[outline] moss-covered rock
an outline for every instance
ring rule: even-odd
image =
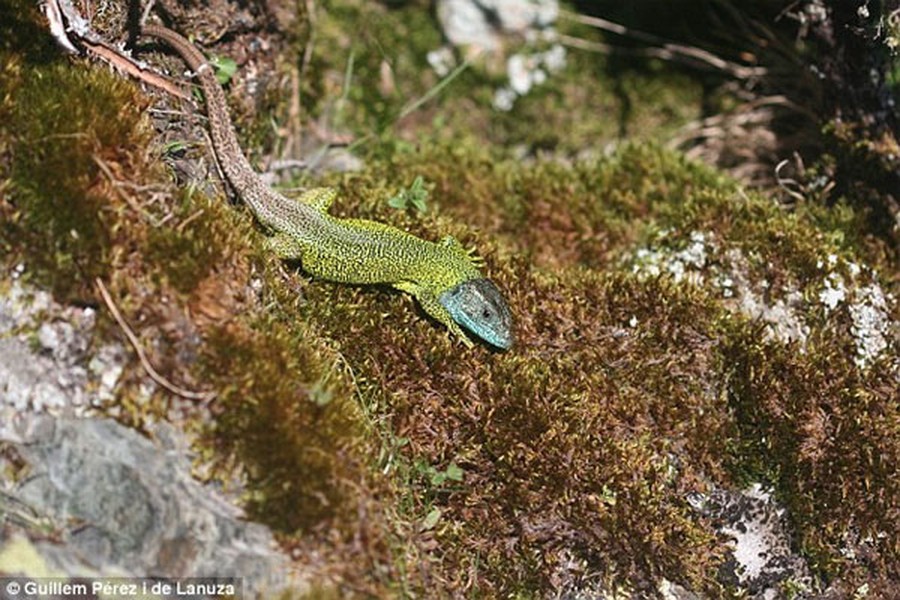
[[[718,594],[716,571],[728,551],[710,524],[692,509],[686,497],[718,487],[739,488],[754,480],[776,487],[818,575],[866,579],[840,557],[847,536],[877,547],[880,576],[890,578],[893,557],[896,439],[896,302],[884,294],[879,273],[846,262],[855,252],[837,230],[822,227],[815,211],[789,214],[764,197],[747,193],[730,181],[670,153],[642,146],[630,147],[608,160],[565,167],[548,164],[530,168],[490,160],[476,151],[440,145],[417,155],[396,156],[390,171],[373,166],[369,174],[345,179],[346,193],[336,210],[387,218],[386,211],[365,200],[367,185],[381,192],[383,171],[405,180],[415,170],[433,175],[440,209],[477,226],[478,233],[462,237],[486,252],[489,273],[509,295],[518,324],[519,345],[506,355],[460,349],[397,297],[325,284],[309,287],[310,311],[384,405],[409,457],[434,465],[460,464],[466,475],[460,486],[411,493],[409,518],[422,518],[437,505],[443,517],[432,533],[440,543],[438,570],[452,588],[477,568],[483,591],[500,594],[568,585],[590,571],[625,578],[644,590],[663,577]],[[862,350],[857,312],[877,311],[883,343],[874,355]],[[414,232],[435,238],[448,227],[434,216],[407,223]],[[778,302],[789,308],[796,335],[779,334]],[[847,294],[832,307],[826,290],[839,277]],[[819,472],[805,468],[814,455]]]
[[[791,211],[711,169],[649,143],[626,144],[602,158],[567,163],[523,161],[484,142],[546,143],[567,152],[601,136],[598,119],[569,136],[570,111],[556,112],[528,137],[530,124],[559,99],[565,108],[578,77],[525,101],[499,130],[477,138],[468,125],[417,138],[397,139],[388,126],[407,100],[435,85],[415,52],[439,39],[421,10],[346,3],[329,16],[368,20],[360,39],[393,40],[411,53],[389,65],[402,89],[376,91],[383,58],[359,49],[352,72],[364,85],[347,92],[352,105],[344,123],[377,140],[362,171],[316,181],[339,188],[334,214],[383,220],[433,241],[451,233],[486,258],[486,272],[508,296],[516,321],[518,343],[508,354],[462,347],[397,291],[313,281],[268,255],[249,214],[210,193],[179,193],[159,167],[138,89],[86,64],[28,60],[39,51],[4,46],[0,106],[0,206],[7,264],[25,264],[27,276],[52,288],[59,298],[100,305],[93,279],[103,278],[159,373],[175,382],[217,393],[208,407],[187,405],[158,390],[145,394],[144,363],[133,361],[116,400],[104,409],[135,428],[164,417],[195,433],[199,465],[208,478],[239,487],[249,515],[276,530],[284,548],[328,582],[376,594],[519,596],[620,589],[646,596],[667,582],[715,596],[742,594],[737,579],[725,576],[734,555],[729,536],[698,498],[761,484],[774,492],[814,590],[887,589],[897,583],[900,434],[896,266],[855,209],[843,204],[831,210],[801,203]],[[421,175],[429,192],[426,211],[398,210],[386,201]],[[331,20],[320,25],[326,48],[356,46]],[[438,105],[444,117],[466,113],[472,99],[456,96]],[[486,100],[491,76],[472,72],[462,80]],[[311,64],[313,78],[341,61],[330,55]],[[119,325],[108,319],[98,336],[119,337]],[[664,100],[668,96],[636,83],[632,91]],[[797,585],[788,574],[773,579],[783,592]],[[656,129],[660,131],[689,112],[687,108]],[[473,109],[469,124],[487,114]]]

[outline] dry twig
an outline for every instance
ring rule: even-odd
[[[137,79],[171,94],[186,100],[191,100],[191,94],[178,85],[171,82],[164,77],[140,66],[130,58],[103,44],[92,42],[82,37],[79,41],[93,54]]]
[[[216,392],[196,392],[184,389],[174,384],[161,375],[152,365],[143,350],[137,337],[126,322],[101,279],[97,278],[95,283],[107,307],[137,354],[142,366],[153,381],[172,393],[178,396],[191,400],[206,402],[213,400],[216,396]]]

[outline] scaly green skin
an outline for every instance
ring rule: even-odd
[[[240,148],[228,113],[224,94],[204,56],[180,34],[161,26],[146,25],[141,34],[161,39],[177,51],[199,78],[205,97],[211,134],[219,163],[228,180],[262,225],[272,232],[271,247],[283,259],[299,259],[307,273],[331,281],[356,284],[386,284],[413,295],[428,314],[445,325],[467,345],[473,345],[458,324],[463,324],[474,333],[497,347],[507,349],[512,343],[509,308],[496,287],[482,276],[469,255],[453,237],[447,237],[438,244],[423,240],[388,225],[367,220],[334,218],[327,211],[335,196],[335,190],[324,188],[311,190],[296,200],[289,199],[269,188],[253,170]]]
[[[299,205],[314,209],[318,217],[313,228],[304,223],[298,227],[294,221],[281,223],[270,242],[272,248],[281,258],[301,260],[303,267],[309,274],[331,281],[356,284],[386,284],[413,295],[427,313],[444,324],[468,344],[472,344],[439,300],[441,294],[465,282],[483,277],[466,251],[452,236],[439,243],[426,241],[386,224],[362,219],[339,219],[328,214],[327,210],[336,195],[335,189],[317,188],[307,192],[298,199]]]

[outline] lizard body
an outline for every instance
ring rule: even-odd
[[[304,270],[314,276],[331,281],[354,284],[386,284],[413,295],[426,312],[471,346],[471,342],[460,326],[496,347],[507,350],[512,345],[511,314],[503,296],[493,283],[482,276],[469,254],[455,238],[447,237],[437,243],[421,239],[387,224],[361,219],[340,219],[327,213],[337,191],[329,188],[313,189],[292,200],[271,189],[253,169],[240,147],[230,119],[224,94],[208,61],[186,38],[163,26],[145,25],[142,35],[160,39],[173,48],[197,75],[204,94],[211,135],[218,161],[226,177],[263,227],[272,234],[269,244],[282,259],[300,259]]]

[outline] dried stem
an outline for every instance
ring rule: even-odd
[[[153,381],[172,393],[178,396],[191,400],[206,402],[210,401],[216,397],[216,392],[196,392],[184,389],[174,384],[161,375],[151,364],[133,331],[126,322],[101,279],[97,278],[95,283],[107,307],[137,354],[142,366]]]

